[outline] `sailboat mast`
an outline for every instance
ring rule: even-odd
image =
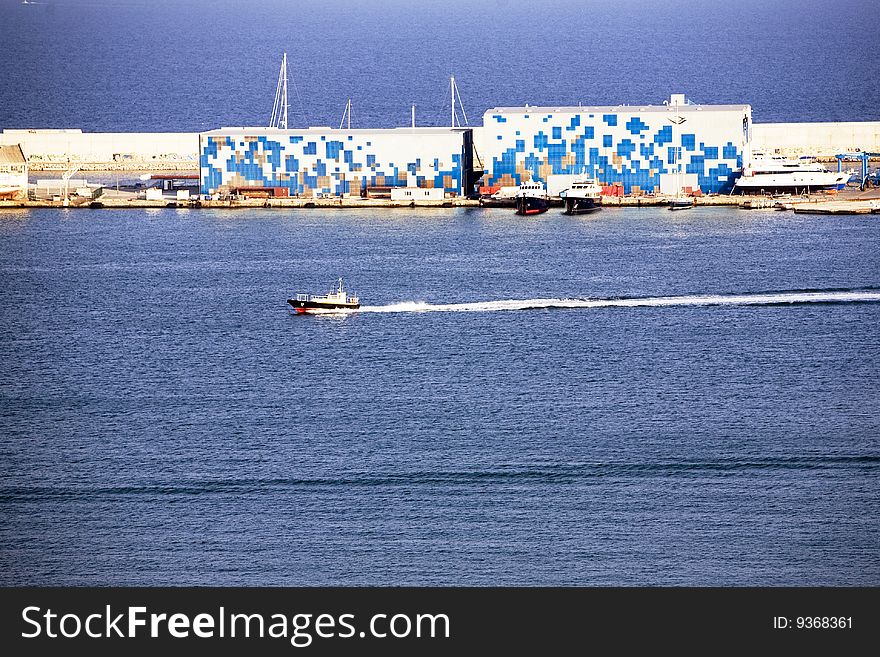
[[[270,127],[275,128],[287,129],[288,125],[288,97],[287,64],[287,56],[285,51],[283,57],[278,80],[272,114],[270,121]]]
[[[455,98],[456,100],[456,88],[455,79],[452,75],[450,79],[451,97],[451,127],[456,127]]]
[[[339,128],[341,129],[346,123],[346,117],[348,122],[347,127],[350,131],[351,127],[351,99],[348,99],[340,124]]]
[[[283,55],[282,71],[283,75],[283,129],[288,129],[288,86],[287,63],[287,55],[285,51]]]

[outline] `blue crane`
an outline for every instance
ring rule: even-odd
[[[861,161],[861,178],[860,187],[864,190],[866,182],[868,178],[868,164],[870,159],[880,157],[880,153],[860,152],[839,153],[835,156],[838,162],[838,172],[842,172],[842,163],[846,160],[857,160]]]

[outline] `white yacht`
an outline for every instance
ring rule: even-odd
[[[811,159],[793,159],[755,154],[750,164],[743,167],[743,173],[734,186],[734,191],[738,193],[808,192],[826,189],[843,189],[850,178],[850,172],[832,172],[823,165]]]
[[[536,181],[522,182],[517,189],[517,197],[526,197],[546,199],[548,197],[546,188],[544,183]]]
[[[562,191],[560,195],[565,204],[565,209],[564,214],[578,214],[589,213],[601,209],[601,196],[602,188],[594,178],[582,178],[573,181],[570,187]]]

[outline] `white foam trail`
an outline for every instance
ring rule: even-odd
[[[832,291],[828,292],[794,292],[728,295],[695,295],[659,297],[609,299],[569,299],[543,298],[523,300],[505,300],[444,304],[431,304],[413,301],[377,306],[362,306],[359,310],[346,312],[386,313],[449,312],[487,312],[555,308],[655,307],[727,305],[753,305],[851,302],[880,302],[880,291]]]

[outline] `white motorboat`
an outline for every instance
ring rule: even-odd
[[[583,178],[572,182],[571,186],[559,193],[565,204],[564,214],[580,214],[593,212],[601,209],[601,198],[602,188],[594,178]]]
[[[744,166],[742,175],[734,184],[734,193],[762,193],[769,194],[781,192],[790,192],[801,193],[826,189],[843,189],[850,178],[850,172],[834,172],[829,170],[822,164],[810,158],[794,159],[756,154],[749,165]]]
[[[355,296],[349,296],[345,290],[342,278],[339,278],[336,286],[325,295],[297,294],[295,298],[288,299],[288,303],[299,314],[346,310],[355,310],[360,307],[359,298]]]

